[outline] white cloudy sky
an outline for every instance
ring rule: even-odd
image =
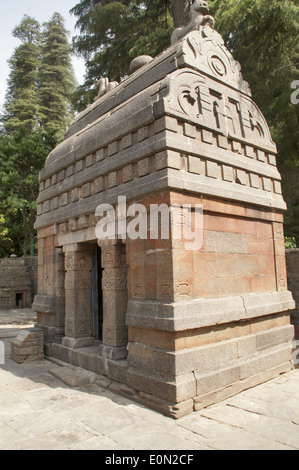
[[[65,20],[66,27],[70,32],[70,38],[76,33],[75,29],[76,17],[70,15],[69,10],[77,4],[80,0],[51,0],[47,1],[35,0],[0,0],[0,91],[0,107],[3,103],[7,85],[7,80],[9,73],[9,68],[7,61],[11,56],[15,48],[20,44],[19,40],[13,37],[11,33],[15,26],[19,24],[25,14],[33,17],[41,23],[48,21],[55,11],[61,13]],[[79,84],[83,83],[85,69],[83,60],[73,57],[73,64],[76,77]]]

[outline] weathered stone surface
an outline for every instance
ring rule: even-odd
[[[193,398],[196,394],[196,380],[193,374],[194,373],[184,374],[173,379],[162,375],[156,374],[151,371],[146,372],[141,370],[136,370],[133,366],[128,369],[127,377],[128,383],[134,390],[140,390],[145,393],[167,400],[174,403],[178,403]]]
[[[277,345],[285,343],[290,343],[294,338],[294,327],[291,325],[286,325],[288,326],[278,328],[274,328],[270,331],[257,333],[256,338],[256,347],[257,351],[265,350]]]
[[[62,344],[67,347],[69,347],[75,349],[86,347],[90,346],[94,344],[94,337],[73,338],[71,337],[63,337],[62,340]]]
[[[209,392],[204,395],[195,398],[194,403],[194,410],[197,411],[209,406],[214,403],[218,403],[239,393],[250,388],[263,383],[280,375],[291,370],[291,365],[289,361],[288,362],[277,366],[271,369],[264,370],[262,373],[258,373],[243,380],[236,382],[229,386],[215,390]]]
[[[37,360],[40,360],[44,358],[44,331],[37,328],[29,328],[29,329],[21,331],[18,335],[11,343],[11,359],[18,363],[29,362]]]
[[[49,371],[55,378],[57,378],[67,385],[71,387],[78,387],[86,385],[92,383],[95,379],[95,374],[92,373],[83,369],[67,367],[68,366],[59,367],[61,366],[52,367]]]
[[[260,317],[281,312],[285,312],[294,308],[294,302],[290,292],[269,292],[250,294],[239,296],[222,297],[211,299],[196,299],[190,302],[170,303],[163,302],[130,300],[128,304],[128,311],[127,318],[128,324],[133,326],[148,327],[154,323],[156,329],[167,330],[181,330],[209,326],[214,324],[234,322],[246,319]]]
[[[31,308],[33,298],[37,291],[37,258],[21,258],[13,257],[8,259],[0,259],[0,309],[5,310],[9,310],[15,308]]]
[[[239,234],[227,233],[221,232],[207,231],[205,235],[204,242],[204,248],[205,252],[222,253],[248,253],[248,236],[243,234]]]

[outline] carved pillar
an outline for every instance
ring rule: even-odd
[[[108,240],[100,244],[102,252],[102,267],[104,268],[102,281],[103,295],[103,343],[100,348],[101,355],[114,359],[121,359],[126,358],[127,354],[128,331],[126,323],[127,304],[128,300],[127,289],[127,273],[125,245],[118,241]]]
[[[65,338],[63,338],[63,345],[74,348],[78,348],[91,345],[94,341],[93,335],[92,318],[92,254],[93,246],[86,244],[74,244],[64,246],[65,258],[65,267],[66,271],[65,280]]]
[[[44,329],[45,343],[61,343],[62,338],[65,336],[64,329],[65,309],[64,286],[65,271],[64,266],[64,254],[61,248],[54,246],[54,237],[40,238],[38,241],[39,250],[38,255],[38,293],[35,297],[32,307],[37,313],[37,320],[36,327]]]
[[[60,342],[65,333],[65,292],[64,287],[65,281],[65,277],[64,256],[63,249],[60,247],[54,249],[53,258],[53,265],[54,269],[53,276],[53,285],[55,296],[55,311],[56,315],[55,324],[55,336],[54,338]]]

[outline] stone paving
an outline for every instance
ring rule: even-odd
[[[24,325],[7,325],[0,326],[0,340],[5,342],[6,359],[4,365],[0,365],[0,450],[113,450],[117,451],[130,450],[184,450],[188,451],[205,450],[292,450],[299,449],[299,368],[266,383],[245,391],[234,397],[200,411],[176,420],[167,417],[116,394],[111,390],[83,380],[80,386],[69,386],[51,373],[61,366],[46,360],[21,365],[11,362],[9,346],[11,340]],[[80,368],[66,368],[76,377],[80,376]],[[29,317],[28,322],[32,321],[33,317]]]
[[[27,326],[36,322],[36,313],[32,309],[26,308],[22,309],[16,308],[8,311],[4,310],[0,310],[0,324],[2,329],[11,325],[17,327],[19,326],[23,328]]]

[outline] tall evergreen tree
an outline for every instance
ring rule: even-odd
[[[44,24],[44,29],[42,38],[41,55],[41,61],[38,78],[38,92],[39,98],[41,127],[47,132],[54,133],[59,141],[62,137],[73,115],[70,103],[76,84],[71,61],[71,48],[68,41],[68,33],[65,28],[63,17],[58,13],[54,13],[49,22]]]
[[[25,15],[20,24],[14,29],[12,34],[23,43],[17,48],[9,61],[10,69],[10,74],[8,82],[8,89],[5,100],[3,121],[6,131],[11,132],[17,131],[20,125],[24,126],[29,134],[36,128],[38,120],[37,88],[37,74],[39,63],[40,41],[40,25],[35,19]]]
[[[44,165],[46,157],[62,137],[71,117],[70,97],[75,87],[75,82],[71,64],[71,50],[67,40],[67,33],[64,27],[63,18],[58,14],[54,14],[50,21],[44,25],[44,31],[42,37],[39,23],[26,15],[19,26],[14,29],[13,33],[22,43],[15,51],[10,61],[11,70],[5,104],[5,114],[2,118],[3,127],[0,137],[0,253],[6,252],[8,256],[13,250],[17,255],[33,254],[35,232],[34,228],[36,203],[38,192],[38,174]]]

